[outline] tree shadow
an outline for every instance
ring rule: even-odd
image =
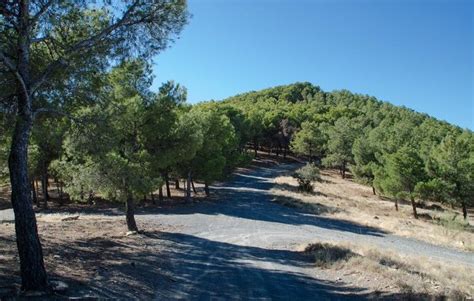
[[[328,229],[353,233],[361,235],[384,236],[386,232],[378,228],[361,225],[357,223],[348,221],[319,216],[314,211],[310,213],[306,210],[299,208],[289,208],[271,201],[276,197],[270,190],[276,185],[272,182],[274,176],[287,171],[293,165],[287,165],[270,171],[259,169],[255,170],[249,174],[236,174],[231,181],[212,186],[213,199],[217,201],[213,203],[204,203],[171,208],[159,208],[155,211],[145,210],[139,210],[136,215],[161,214],[166,215],[170,214],[179,215],[185,215],[198,213],[208,215],[224,215],[246,219],[285,224],[286,225],[308,225]],[[336,208],[324,208],[325,210],[319,213],[330,212]],[[294,199],[290,201],[298,201]]]

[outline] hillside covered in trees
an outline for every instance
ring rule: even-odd
[[[474,192],[474,136],[472,132],[403,107],[399,107],[366,95],[354,94],[347,90],[324,92],[317,86],[307,83],[297,83],[238,95],[224,100],[219,106],[224,107],[229,106],[239,110],[245,117],[244,127],[238,131],[256,151],[260,147],[264,147],[278,155],[284,155],[289,151],[305,157],[310,161],[324,166],[338,169],[343,178],[350,170],[356,179],[373,187],[373,191],[393,198],[397,206],[397,200],[404,199],[412,202],[414,216],[417,217],[416,207],[417,200],[427,200],[443,202],[462,208],[464,219],[467,215],[467,207],[473,206]]]

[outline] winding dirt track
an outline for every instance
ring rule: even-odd
[[[284,164],[270,168],[260,168],[245,174],[238,174],[229,182],[213,187],[218,200],[214,203],[204,203],[164,210],[158,215],[140,215],[139,219],[157,222],[178,230],[160,234],[164,248],[163,258],[166,263],[163,268],[163,272],[166,276],[157,289],[156,300],[177,300],[182,299],[205,300],[316,300],[364,299],[368,297],[362,288],[321,279],[324,271],[317,271],[302,254],[294,250],[305,243],[321,240],[345,241],[372,245],[398,252],[429,257],[437,260],[457,262],[474,266],[474,257],[472,253],[466,253],[388,234],[377,229],[365,227],[349,222],[309,214],[271,202],[272,197],[270,193],[273,178],[296,167]]]

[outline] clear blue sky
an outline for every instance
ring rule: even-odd
[[[189,0],[189,8],[193,16],[181,36],[172,47],[155,58],[154,72],[155,76],[154,89],[167,80],[174,80],[188,87],[188,100],[193,103],[212,99],[219,100],[238,93],[301,81],[308,81],[320,86],[323,90],[346,89],[359,93],[368,94],[397,105],[402,105],[464,127],[474,129],[474,44],[474,1],[468,0],[409,0],[306,0]]]

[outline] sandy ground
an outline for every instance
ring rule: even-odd
[[[354,273],[345,269],[323,269],[315,266],[312,258],[302,251],[302,247],[312,242],[328,241],[368,246],[396,253],[401,256],[411,256],[438,264],[474,266],[474,254],[393,235],[382,229],[351,221],[331,217],[281,205],[273,201],[278,195],[274,193],[276,178],[287,175],[295,166],[284,164],[276,166],[261,166],[254,170],[240,170],[230,181],[212,187],[213,198],[189,204],[150,206],[137,210],[137,221],[144,234],[125,237],[124,218],[119,208],[93,208],[88,210],[67,207],[39,214],[39,231],[44,248],[46,265],[51,278],[65,281],[71,287],[63,295],[72,296],[148,300],[303,300],[314,299],[316,295],[318,300],[405,299],[409,296],[419,299],[431,297],[422,292],[408,291],[403,286],[373,273]],[[18,286],[19,281],[13,224],[4,222],[0,227],[0,287]],[[449,289],[434,282],[426,284],[426,290],[432,295],[442,294]],[[78,220],[63,221],[63,217],[75,217],[79,214]]]

